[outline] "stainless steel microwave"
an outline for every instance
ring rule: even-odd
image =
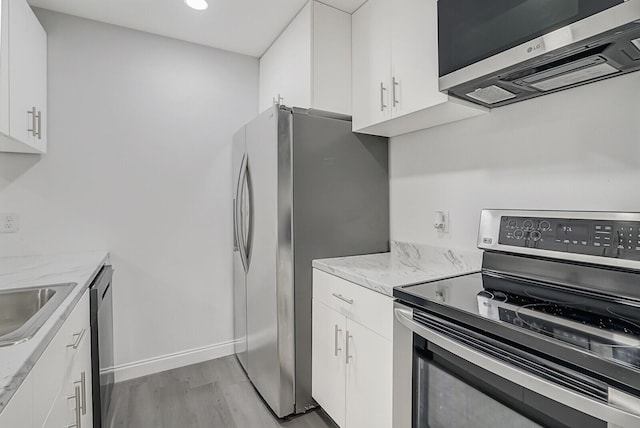
[[[473,0],[438,0],[438,15],[440,90],[456,97],[488,107],[497,107],[622,74],[640,69],[640,0],[493,0],[489,2]]]

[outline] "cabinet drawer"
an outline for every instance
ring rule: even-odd
[[[324,272],[313,268],[313,297],[335,310],[386,338],[392,341],[393,331],[393,298],[379,293]]]
[[[46,419],[56,398],[60,394],[63,383],[67,377],[75,356],[82,347],[84,342],[90,341],[90,323],[89,292],[86,291],[69,316],[65,321],[33,368],[33,377],[38,386],[33,392],[34,403],[39,403],[34,408],[34,426],[39,427]]]

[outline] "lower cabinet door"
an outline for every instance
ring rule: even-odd
[[[347,361],[346,368],[346,428],[390,428],[392,424],[392,385],[393,355],[392,342],[363,326],[348,319],[346,327],[346,336],[345,349]]]
[[[44,428],[74,427],[77,423],[76,414],[76,408],[77,400],[74,386],[68,377],[64,382],[64,384],[54,402],[50,412],[42,426]]]
[[[0,427],[23,427],[27,428],[32,426],[32,413],[33,403],[32,399],[33,389],[33,375],[28,375],[10,400],[0,414]]]
[[[345,346],[346,318],[316,299],[313,299],[312,330],[312,396],[332,419],[341,427],[345,427]]]
[[[91,428],[93,425],[92,378],[91,373],[91,336],[89,331],[78,349],[78,353],[74,362],[74,384],[80,386],[80,399],[81,409],[80,413],[81,423],[81,428]]]

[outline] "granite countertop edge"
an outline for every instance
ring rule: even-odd
[[[2,412],[31,371],[84,294],[103,266],[109,263],[109,253],[105,251],[47,256],[0,257],[0,290],[5,291],[15,289],[62,283],[77,283],[70,293],[30,340],[11,346],[0,347],[0,414]],[[18,266],[16,270],[12,270],[13,264]],[[29,269],[30,264],[33,268]]]

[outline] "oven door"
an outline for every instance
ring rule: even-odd
[[[522,427],[640,427],[640,400],[609,388],[606,384],[522,350],[498,342],[475,331],[426,312],[416,310],[395,302],[394,349],[394,428],[418,427],[441,428],[447,427],[470,428],[505,426]]]

